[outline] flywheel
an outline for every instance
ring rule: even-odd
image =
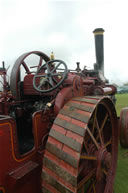
[[[43,193],[112,193],[116,169],[117,162],[118,140],[117,118],[115,108],[110,98],[106,97],[94,97],[79,97],[71,99],[68,103],[66,103],[57,116],[51,129],[49,135],[45,151],[43,160],[42,175],[42,187]]]

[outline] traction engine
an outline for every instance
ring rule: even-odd
[[[10,79],[10,83],[7,82],[7,71],[4,65],[0,70],[0,74],[3,80],[3,90],[0,94],[0,176],[0,193],[92,193],[112,193],[117,164],[118,136],[117,117],[114,105],[114,96],[116,92],[116,88],[108,83],[104,76],[103,63],[103,29],[99,28],[94,31],[96,47],[96,63],[93,70],[81,69],[78,62],[76,70],[69,70],[65,62],[57,59],[50,59],[45,53],[38,51],[34,51],[21,55],[16,61],[12,69]],[[39,57],[39,62],[37,66],[31,66],[27,65],[27,58],[32,55]],[[23,69],[26,76],[22,77]],[[32,70],[36,68],[36,71]]]

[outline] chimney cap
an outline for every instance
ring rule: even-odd
[[[105,30],[102,28],[97,28],[93,31],[94,35],[103,35],[103,34]]]

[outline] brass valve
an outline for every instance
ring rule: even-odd
[[[54,53],[52,52],[51,51],[50,60],[54,60]]]

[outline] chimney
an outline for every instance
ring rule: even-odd
[[[102,72],[104,76],[104,46],[103,37],[104,29],[102,28],[97,28],[92,32],[94,33],[95,43],[96,60],[96,64],[98,68],[98,70],[102,71]]]

